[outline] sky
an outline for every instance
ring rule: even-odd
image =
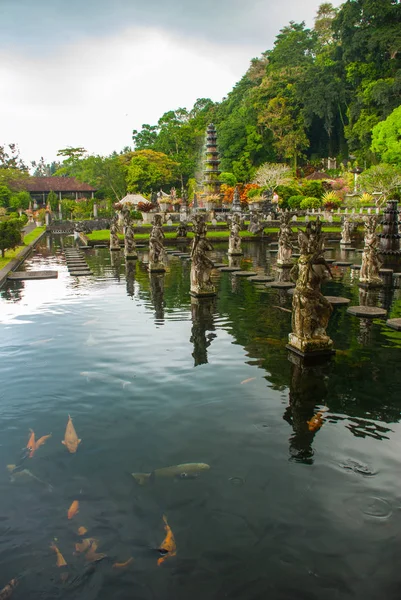
[[[198,2],[189,0],[81,0],[0,0],[0,144],[17,143],[24,161],[39,160],[42,155],[48,163],[56,159],[57,150],[69,146],[83,146],[91,154],[106,155],[132,145],[132,130],[141,128],[142,123],[156,124],[163,113],[181,107],[191,108],[197,98],[206,97],[219,102],[247,70],[250,60],[273,46],[274,40],[280,29],[291,21],[304,22],[311,27],[321,0],[205,0]]]

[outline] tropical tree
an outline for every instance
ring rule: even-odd
[[[401,168],[401,104],[383,121],[373,127],[372,134],[372,139],[371,150],[377,153],[383,162],[400,166]]]
[[[266,163],[259,167],[252,182],[262,187],[274,190],[280,185],[287,185],[293,180],[291,170],[286,164]]]
[[[21,237],[20,228],[15,221],[11,220],[0,222],[0,248],[3,259],[5,255],[5,250],[9,249],[13,249],[18,246],[21,242]]]
[[[170,185],[175,181],[178,165],[165,154],[151,150],[139,150],[132,153],[128,164],[126,167],[126,177],[128,190],[131,192],[150,192],[152,188],[155,189]]]
[[[383,164],[375,165],[364,171],[359,177],[359,186],[364,190],[371,193],[374,192],[380,192],[379,202],[385,201],[388,198],[395,193],[399,194],[401,191],[401,169],[391,165]]]

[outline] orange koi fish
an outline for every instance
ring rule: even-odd
[[[75,500],[76,501],[73,501],[69,509],[68,510],[68,514],[67,512],[68,519],[72,519],[79,511],[79,501]]]
[[[78,534],[78,535],[82,536],[86,534],[88,530],[84,527],[82,526],[80,527],[79,527],[77,532]]]
[[[82,440],[78,438],[70,416],[69,414],[68,418],[68,422],[66,428],[64,440],[62,442],[67,448],[70,453],[76,453],[78,446]]]
[[[37,440],[35,446],[35,450],[37,450],[40,446],[44,445],[47,440],[51,437],[52,437],[52,434],[48,434],[48,435],[43,436]]]
[[[176,555],[176,545],[174,536],[172,531],[168,524],[166,517],[163,514],[163,520],[165,524],[164,527],[166,532],[166,536],[161,545],[159,549],[165,553],[159,558],[157,562],[158,566],[159,566],[168,558]]]
[[[14,590],[17,586],[18,584],[18,580],[16,579],[12,579],[0,592],[0,600],[6,600],[11,597],[12,594]]]
[[[127,567],[127,566],[134,561],[133,557],[131,557],[126,561],[121,563],[117,562],[112,565],[112,568],[118,569]]]
[[[35,452],[36,446],[35,438],[35,434],[33,430],[31,428],[30,430],[30,436],[26,447],[29,451],[29,458],[32,458]]]
[[[67,566],[67,562],[65,560],[63,556],[56,545],[52,542],[52,543],[50,546],[50,547],[56,554],[57,558],[56,563],[57,567],[60,567]]]
[[[322,427],[324,421],[323,418],[323,413],[322,411],[318,411],[309,421],[307,421],[309,431],[314,432],[318,430]]]

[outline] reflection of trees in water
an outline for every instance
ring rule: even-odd
[[[126,277],[126,288],[128,296],[133,297],[135,290],[135,280],[136,260],[127,260],[125,265]]]
[[[289,397],[289,404],[283,417],[292,427],[294,432],[290,439],[290,455],[297,461],[309,463],[313,462],[313,450],[312,445],[314,437],[321,430],[309,431],[308,422],[320,407],[325,404],[328,391],[327,385],[328,373],[330,369],[330,363],[318,365],[308,365],[299,357],[291,352],[288,357],[291,362],[291,375]]]
[[[5,286],[0,290],[0,294],[1,298],[10,301],[17,302],[22,299],[22,293],[25,287],[24,281],[19,281],[15,280],[11,281],[11,280],[6,282]]]
[[[206,331],[215,331],[214,320],[214,315],[216,307],[215,297],[209,297],[201,298],[191,297],[191,301],[192,325],[190,342],[194,344],[194,350],[192,354],[194,361],[194,366],[208,363],[207,353],[207,349],[217,335],[214,333],[210,333],[206,336]]]
[[[151,298],[155,311],[155,318],[159,325],[164,323],[164,280],[165,276],[164,273],[149,273],[150,283],[150,288]]]

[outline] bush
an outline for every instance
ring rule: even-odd
[[[329,208],[327,209],[332,209],[333,207],[338,208],[342,205],[343,201],[343,199],[339,196],[339,192],[331,191],[329,191],[324,194],[321,200],[323,204],[323,206]]]
[[[132,219],[135,220],[141,220],[143,219],[142,214],[139,210],[131,210],[130,213]]]
[[[222,172],[220,175],[219,180],[221,183],[233,187],[237,184],[237,180],[234,174],[229,172]]]
[[[321,198],[324,193],[324,187],[322,181],[305,181],[301,183],[301,191],[304,196],[307,197]]]
[[[262,196],[261,195],[261,188],[257,187],[258,188],[252,188],[250,189],[246,192],[247,198],[251,200],[251,199]]]
[[[301,208],[301,204],[304,199],[304,195],[298,194],[290,197],[287,202],[288,208],[292,209],[293,210],[299,209]]]
[[[280,185],[275,189],[279,197],[279,203],[280,207],[284,208],[288,208],[288,201],[291,196],[300,195],[301,191],[299,186],[291,185]]]
[[[314,197],[304,197],[300,203],[300,207],[302,210],[306,210],[314,208],[315,209],[320,208],[322,204],[321,199]]]
[[[15,221],[16,220],[11,220],[0,222],[0,248],[3,258],[6,249],[13,249],[21,243],[21,235],[20,230]]]

